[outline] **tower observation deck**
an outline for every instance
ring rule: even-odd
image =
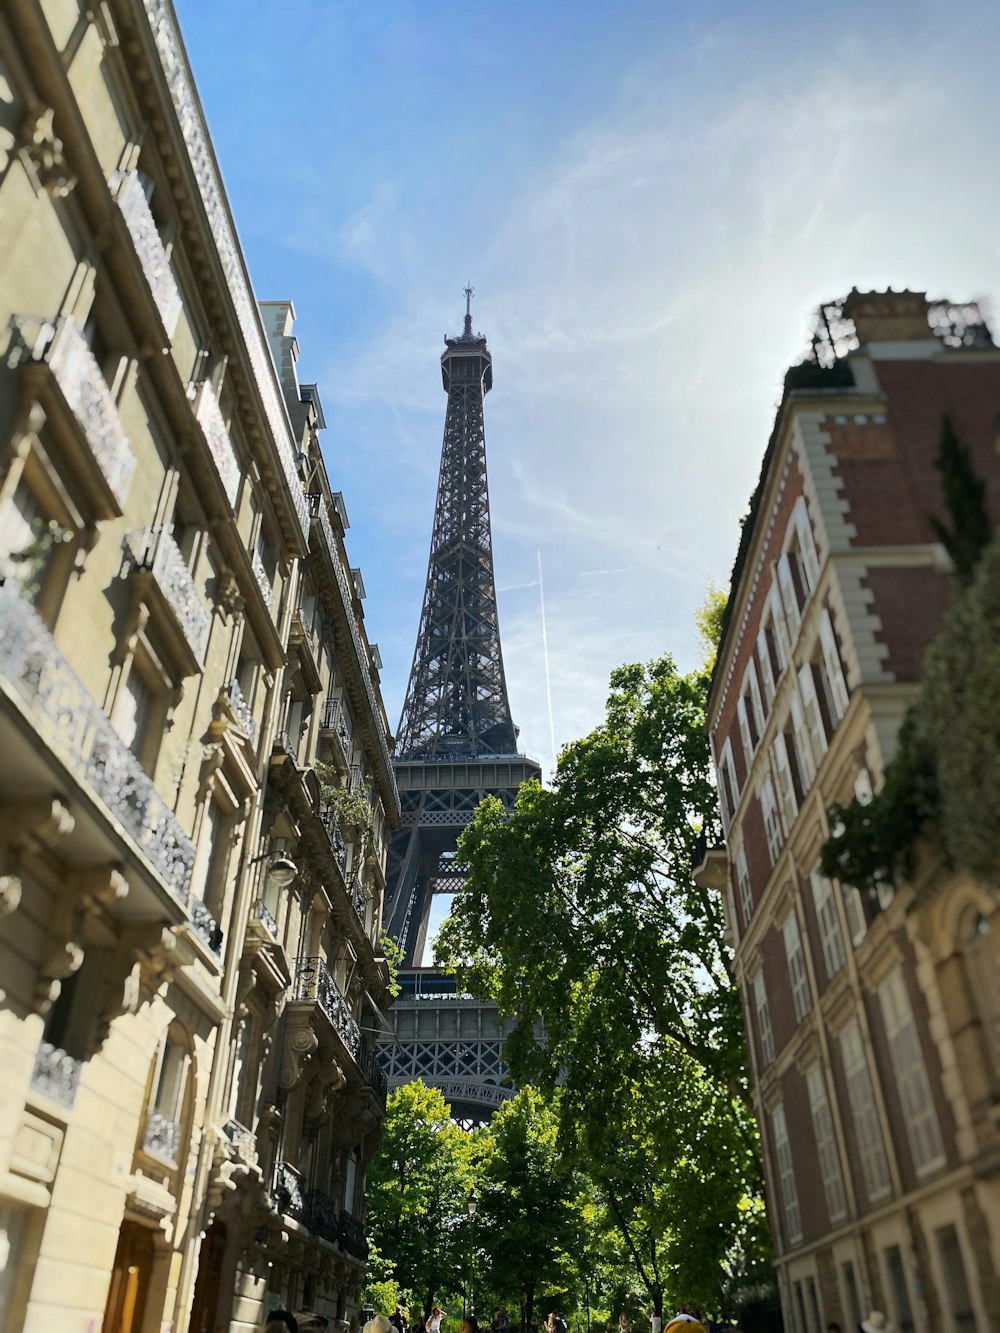
[[[434,895],[461,891],[464,877],[455,862],[456,841],[482,799],[491,793],[511,808],[521,782],[541,776],[538,762],[518,752],[505,679],[494,581],[483,402],[493,383],[492,360],[485,337],[473,331],[468,287],[463,334],[446,340],[441,363],[447,406],[428,569],[417,639],[396,745],[394,768],[401,801],[402,823],[390,849],[387,879],[387,930],[404,951],[404,992],[390,1016],[397,1030],[383,1045],[382,1059],[392,1085],[418,1078],[441,1088],[466,1120],[487,1119],[506,1094],[507,1070],[499,1055],[503,1032],[494,1008],[454,993],[453,983],[421,965]]]

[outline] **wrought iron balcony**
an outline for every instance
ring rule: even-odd
[[[268,932],[276,942],[280,942],[280,933],[278,925],[275,919],[262,900],[258,900],[254,909],[254,914],[258,920],[262,922]]]
[[[348,788],[352,793],[364,790],[364,782],[361,767],[357,764],[351,764],[349,768],[348,779]]]
[[[362,924],[364,927],[368,899],[362,882],[359,876],[355,874],[352,877],[349,888],[352,905]]]
[[[387,1077],[378,1059],[376,1046],[368,1042],[363,1042],[359,1063],[368,1084],[384,1103],[387,1093]]]
[[[100,367],[75,322],[67,316],[52,320],[18,314],[12,321],[11,361],[15,364],[36,364],[46,367],[56,385],[109,494],[111,502],[101,508],[96,517],[108,517],[122,513],[125,505],[137,462],[121,423],[117,409]]]
[[[41,1041],[37,1055],[30,1083],[34,1090],[58,1102],[66,1108],[72,1108],[74,1102],[83,1063],[75,1059],[59,1048],[46,1041]]]
[[[346,1210],[342,1210],[339,1219],[340,1243],[341,1248],[358,1259],[366,1260],[369,1252],[363,1225]]]
[[[168,338],[173,338],[182,305],[181,297],[154,219],[137,173],[115,172],[110,182],[150,288]]]
[[[210,617],[199,595],[181,552],[167,527],[160,525],[134,531],[125,537],[126,549],[133,568],[137,573],[150,575],[197,662],[203,663],[211,624]]]
[[[307,1205],[300,1172],[288,1162],[280,1161],[276,1164],[274,1180],[271,1191],[272,1204],[281,1215],[287,1216],[304,1223],[307,1216]]]
[[[223,936],[222,928],[211,914],[203,901],[193,896],[190,907],[191,924],[194,931],[214,954],[221,955]]]
[[[342,872],[346,871],[347,849],[341,826],[339,815],[335,807],[331,804],[326,804],[320,807],[320,819],[326,831],[333,854]]]
[[[143,1144],[145,1151],[172,1165],[178,1164],[181,1135],[181,1126],[154,1108],[148,1113]]]
[[[256,1140],[252,1131],[235,1119],[229,1119],[223,1127],[223,1131],[239,1157],[245,1161],[256,1161]]]
[[[231,506],[235,509],[241,474],[241,469],[224,420],[211,382],[206,380],[191,386],[194,414],[202,430],[217,472]]]
[[[104,806],[111,820],[119,823],[175,899],[187,907],[195,847],[139,763],[69,666],[40,617],[18,592],[13,580],[7,580],[0,592],[0,679],[29,717],[39,739]]]
[[[327,697],[324,702],[321,720],[321,730],[335,733],[339,739],[344,749],[345,755],[350,755],[353,745],[342,700],[334,697]]]
[[[270,579],[259,554],[255,549],[251,558],[251,564],[253,573],[269,613],[273,616],[275,607],[274,593],[271,579]]]
[[[309,1230],[313,1235],[330,1242],[337,1242],[339,1235],[337,1219],[337,1208],[333,1200],[322,1191],[315,1189],[306,1193],[307,1225]]]
[[[330,972],[325,961],[319,957],[308,957],[300,960],[297,967],[295,982],[295,996],[297,1000],[317,1003],[340,1036],[345,1046],[352,1056],[357,1060],[361,1045],[360,1030],[336,981]]]
[[[238,682],[235,678],[226,686],[224,691],[226,700],[232,713],[241,729],[250,741],[252,745],[256,744],[258,730],[257,723]]]

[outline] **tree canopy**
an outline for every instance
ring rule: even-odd
[[[720,834],[705,719],[707,680],[702,672],[682,676],[667,655],[651,664],[623,666],[612,675],[606,718],[590,735],[564,748],[551,789],[524,784],[512,813],[495,800],[484,801],[459,843],[468,880],[438,938],[438,960],[515,1022],[506,1050],[515,1077],[558,1097],[561,1147],[568,1161],[591,1178],[597,1203],[658,1313],[664,1300],[720,1297],[729,1260],[759,1202],[755,1130],[747,1109],[745,1054],[739,996],[729,973],[721,898],[694,885],[691,870],[703,834],[711,843]]]

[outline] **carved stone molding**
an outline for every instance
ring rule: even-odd
[[[307,1064],[318,1048],[319,1042],[316,1034],[306,1020],[306,1026],[292,1026],[290,1022],[286,1030],[282,1053],[282,1061],[278,1085],[287,1092],[295,1089],[301,1081]]]
[[[315,1127],[324,1124],[329,1118],[332,1112],[335,1095],[346,1083],[346,1078],[341,1066],[331,1059],[325,1059],[317,1065],[307,1086],[305,1115],[311,1126]]]
[[[245,600],[241,593],[239,583],[234,573],[227,569],[220,574],[217,581],[216,600],[219,608],[227,618],[236,619],[243,614],[245,607]]]
[[[18,152],[27,172],[38,191],[43,191],[53,198],[64,198],[71,192],[77,181],[65,156],[63,143],[54,132],[54,109],[35,105],[21,124],[18,136]]]
[[[55,901],[50,916],[46,943],[37,973],[34,1007],[36,1012],[44,1015],[59,996],[62,981],[80,968],[85,954],[90,918],[100,918],[104,910],[127,897],[129,883],[116,867],[95,867],[71,878]]]
[[[891,973],[902,964],[903,956],[898,943],[893,935],[887,934],[880,940],[875,942],[865,957],[859,949],[858,963],[860,975],[865,986],[869,993],[874,994]],[[874,936],[874,930],[869,933],[869,940]]]

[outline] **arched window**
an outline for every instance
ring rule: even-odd
[[[1000,969],[990,920],[979,911],[967,919],[964,953],[967,973],[995,1077],[1000,1076]]]

